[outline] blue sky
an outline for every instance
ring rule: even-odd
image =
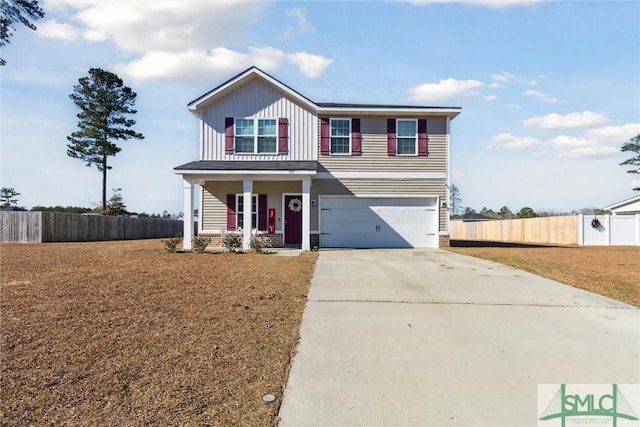
[[[567,2],[530,0],[277,2],[103,1],[50,0],[41,2],[46,14],[35,32],[19,25],[10,44],[1,51],[7,65],[1,69],[1,185],[20,191],[19,204],[28,208],[35,205],[94,206],[101,198],[101,173],[66,155],[67,138],[77,127],[76,110],[68,96],[89,68],[96,67],[115,72],[138,93],[136,128],[146,139],[121,143],[123,151],[110,161],[108,188],[121,188],[128,209],[140,212],[182,211],[181,178],[173,173],[173,167],[197,159],[197,121],[186,109],[187,103],[253,64],[314,101],[459,106],[463,111],[452,123],[452,182],[461,190],[462,204],[478,210],[485,206],[497,210],[505,205],[515,211],[525,206],[548,211],[566,211],[603,206],[631,197],[640,179],[618,164],[629,157],[618,149],[640,130],[640,3],[636,1]]]

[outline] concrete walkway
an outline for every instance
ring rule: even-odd
[[[548,402],[537,403],[537,384],[640,384],[640,310],[628,305],[535,276],[514,268],[438,250],[337,250],[320,252],[301,326],[301,339],[294,359],[280,412],[280,427],[329,426],[535,426],[539,415]]]

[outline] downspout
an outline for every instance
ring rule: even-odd
[[[450,116],[446,116],[446,159],[447,157],[446,166],[447,171],[446,186],[446,197],[444,202],[447,207],[445,210],[445,220],[446,234],[449,235],[450,240],[450,219],[449,208],[450,198],[451,176],[451,159],[450,136]]]

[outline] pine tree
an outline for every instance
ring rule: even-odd
[[[123,81],[115,74],[101,69],[91,68],[87,77],[80,78],[70,97],[80,110],[78,114],[78,130],[68,136],[67,154],[71,157],[80,159],[86,162],[86,166],[95,166],[103,174],[102,191],[102,210],[107,209],[107,172],[110,168],[107,161],[108,157],[115,155],[122,150],[114,143],[121,140],[138,139],[144,139],[143,135],[130,129],[137,122],[129,117],[137,112],[133,107],[138,96],[131,88],[124,86]]]
[[[640,174],[640,134],[630,139],[631,141],[622,145],[621,152],[630,152],[635,153],[635,156],[631,158],[626,160],[619,165],[624,166],[634,166],[636,169],[631,169],[626,172],[631,173]],[[633,189],[635,191],[640,191],[640,186]]]

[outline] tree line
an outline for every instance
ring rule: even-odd
[[[450,188],[450,200],[449,204],[450,218],[453,219],[467,218],[476,215],[476,219],[480,219],[484,217],[487,219],[513,219],[573,215],[582,214],[589,215],[593,214],[602,215],[607,213],[607,211],[593,207],[587,207],[577,210],[565,211],[543,210],[534,210],[533,208],[526,206],[515,212],[506,206],[502,206],[499,210],[494,210],[484,206],[480,211],[476,211],[474,208],[462,205],[461,193],[457,186],[453,185]]]
[[[121,194],[121,189],[113,189],[113,195],[107,202],[106,209],[102,209],[99,205],[92,208],[75,206],[45,206],[37,205],[32,207],[29,211],[53,212],[83,214],[90,213],[114,216],[135,216],[143,218],[176,219],[181,219],[183,215],[181,212],[177,214],[173,214],[165,210],[161,213],[148,213],[144,212],[140,213],[128,211]],[[27,211],[27,209],[18,205],[18,198],[21,194],[13,188],[3,186],[0,190],[0,210],[23,211]]]

